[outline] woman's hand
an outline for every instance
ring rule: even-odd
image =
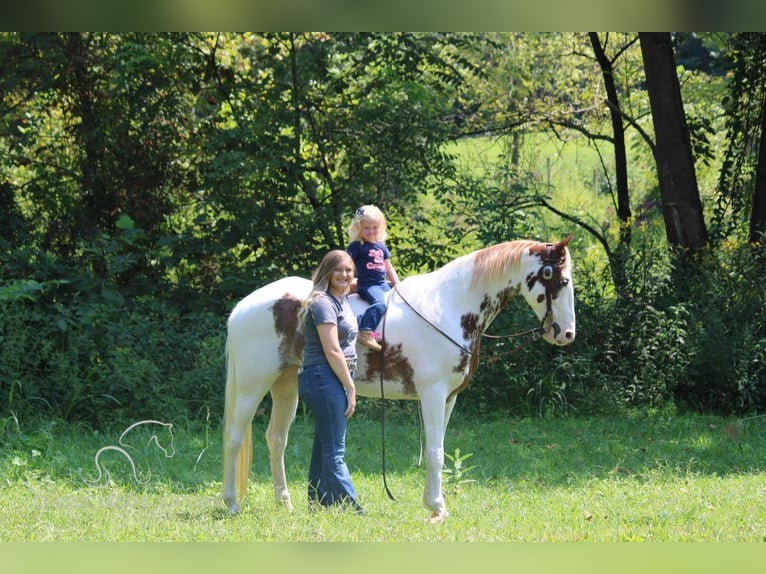
[[[356,406],[356,391],[354,386],[350,389],[346,386],[347,406],[344,414],[347,419],[350,419],[353,414],[354,414]]]

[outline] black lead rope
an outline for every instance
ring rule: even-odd
[[[385,347],[379,351],[380,357],[380,380],[381,402],[381,437],[382,459],[382,474],[384,487],[388,496],[393,501],[397,501],[389,488],[387,483],[386,474],[385,424],[385,409],[384,386]],[[385,342],[385,331],[388,305],[391,301],[389,296],[389,302],[387,303],[383,318],[382,335],[381,339]]]

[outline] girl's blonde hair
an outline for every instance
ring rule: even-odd
[[[388,236],[386,219],[382,211],[377,207],[373,205],[364,205],[357,209],[351,224],[348,229],[348,235],[350,242],[361,241],[361,226],[363,222],[368,221],[377,222],[379,226],[377,240],[384,243]]]
[[[349,263],[353,270],[355,267],[353,260],[349,254],[343,250],[336,249],[327,253],[312,274],[313,285],[310,294],[304,302],[299,313],[299,323],[301,330],[305,320],[306,313],[311,304],[319,297],[328,291],[333,271],[342,263]]]

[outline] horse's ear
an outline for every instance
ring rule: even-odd
[[[565,238],[558,243],[557,248],[562,249],[568,245],[574,234],[574,232],[572,232]]]

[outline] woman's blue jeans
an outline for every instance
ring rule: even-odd
[[[385,295],[391,288],[387,282],[382,284],[365,287],[358,286],[357,290],[358,294],[365,300],[370,303],[370,307],[366,309],[362,316],[358,320],[360,331],[374,331],[385,313],[386,309]]]
[[[298,375],[300,397],[309,405],[315,420],[313,448],[309,470],[308,495],[309,503],[318,503],[325,506],[343,503],[358,507],[356,495],[345,460],[345,440],[347,421],[344,414],[347,407],[347,399],[345,390],[330,366],[326,364],[305,367]]]

